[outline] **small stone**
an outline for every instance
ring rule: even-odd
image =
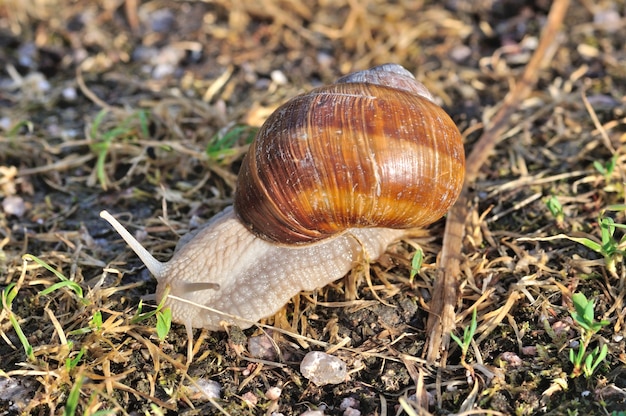
[[[338,384],[344,382],[347,376],[347,368],[345,362],[336,357],[320,351],[314,351],[307,353],[300,365],[300,370],[303,376],[318,386],[330,384]]]
[[[278,387],[270,387],[265,394],[266,398],[270,400],[275,401],[279,399],[281,395],[282,391],[282,389]]]
[[[250,392],[247,392],[242,395],[242,398],[247,405],[252,408],[253,407],[257,405],[258,401],[258,399],[254,393]]]
[[[450,51],[450,55],[451,59],[458,63],[466,61],[467,59],[471,57],[472,51],[472,50],[469,46],[465,45],[459,45],[455,47]]]
[[[221,384],[216,381],[200,378],[193,384],[189,386],[190,398],[197,400],[201,400],[206,401],[210,399],[219,399],[221,390]]]
[[[274,360],[276,357],[276,352],[275,347],[270,337],[265,334],[256,336],[250,337],[248,341],[248,350],[251,356],[261,359],[268,360]]]
[[[2,207],[4,211],[7,215],[13,215],[17,217],[21,217],[25,214],[26,210],[26,206],[22,198],[18,196],[7,196],[2,202]]]
[[[11,119],[10,118],[5,116],[0,118],[0,129],[6,131],[8,131],[11,127],[13,123]]]
[[[321,68],[321,69],[326,70],[328,70],[332,68],[335,62],[335,60],[332,55],[329,54],[325,52],[321,52],[317,54],[317,62]]]
[[[172,11],[168,9],[158,9],[151,13],[150,18],[150,24],[151,28],[154,32],[161,33],[166,33],[171,30],[175,22],[175,17]]]
[[[34,43],[28,42],[23,44],[19,47],[17,51],[19,65],[32,69],[36,68],[37,64],[36,64],[38,52],[37,47]]]
[[[3,414],[21,414],[30,402],[31,398],[34,397],[36,389],[32,382],[24,378],[0,378],[0,398],[3,402]]]
[[[513,367],[518,367],[522,365],[523,364],[522,360],[518,355],[513,352],[503,352],[500,357],[501,359],[509,365]]]
[[[76,100],[78,95],[76,89],[73,87],[67,87],[62,90],[62,95],[65,100],[70,101],[74,101]]]
[[[340,404],[340,410],[345,410],[349,408],[357,408],[359,407],[359,403],[357,399],[353,397],[345,397]]]
[[[565,334],[569,331],[571,327],[570,322],[567,322],[567,318],[565,318],[565,319],[557,321],[552,325],[552,328],[556,336],[560,335]]]
[[[613,33],[623,28],[622,18],[617,10],[611,9],[605,10],[599,10],[595,12],[593,18],[594,24],[603,30],[609,33]]]
[[[325,414],[323,410],[308,410],[304,412],[299,416],[325,416]]]
[[[271,78],[273,82],[279,85],[284,85],[288,83],[288,80],[286,76],[282,71],[278,70],[273,70],[270,75]]]

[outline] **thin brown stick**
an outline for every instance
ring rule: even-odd
[[[519,103],[529,96],[535,87],[542,64],[548,61],[556,51],[557,36],[569,4],[569,0],[555,0],[551,7],[539,44],[520,79],[506,96],[501,107],[487,126],[466,161],[466,177],[464,187],[458,200],[448,215],[444,236],[442,252],[439,261],[438,277],[435,283],[427,327],[427,332],[430,336],[426,358],[431,363],[440,358],[442,366],[445,366],[450,333],[455,327],[455,308],[458,298],[462,242],[465,222],[470,209],[470,193],[469,188],[474,182],[482,166],[496,145],[502,132],[506,127],[511,115],[517,110]]]

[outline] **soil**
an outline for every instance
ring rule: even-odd
[[[257,128],[277,106],[299,93],[330,83],[346,73],[389,62],[401,64],[422,81],[459,126],[469,155],[536,51],[552,3],[544,0],[354,1],[259,0],[255,2],[138,0],[4,0],[0,5],[0,284],[2,295],[0,318],[0,414],[153,414],[308,415],[547,414],[626,415],[626,271],[624,267],[626,156],[626,5],[618,0],[572,2],[531,93],[518,104],[476,180],[469,184],[469,214],[465,223],[454,333],[463,339],[476,309],[477,328],[465,353],[453,339],[437,361],[426,361],[429,335],[427,322],[444,234],[445,218],[393,244],[380,259],[323,288],[296,296],[278,314],[245,331],[233,326],[219,332],[194,329],[193,362],[187,362],[187,332],[176,322],[162,340],[155,316],[136,317],[154,310],[156,281],[98,213],[105,208],[116,215],[159,261],[169,259],[179,238],[233,202],[237,172]],[[318,386],[301,376],[300,363],[307,351],[328,351],[345,362],[349,373],[343,383]],[[586,331],[575,311],[575,293],[595,301],[587,316],[598,330]],[[583,357],[594,361],[605,345],[607,354],[588,375],[572,362],[582,345],[588,346]],[[412,277],[412,260],[419,246],[425,255],[419,271]]]

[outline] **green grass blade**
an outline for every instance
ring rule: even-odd
[[[67,277],[65,277],[62,273],[57,270],[53,268],[45,262],[37,257],[31,254],[25,254],[21,257],[25,260],[32,261],[43,267],[52,273],[60,280],[64,281],[68,281]]]
[[[34,351],[32,347],[20,326],[14,313],[9,313],[9,318],[12,325],[24,349],[27,356],[31,361],[35,361]]]
[[[40,295],[46,295],[64,287],[68,287],[72,291],[80,298],[83,299],[83,292],[81,286],[76,283],[68,280],[56,283],[45,289],[40,292]]]
[[[410,276],[410,280],[412,283],[414,278],[421,268],[423,261],[423,252],[420,247],[414,254],[412,258]]]
[[[71,389],[67,399],[66,404],[64,411],[64,416],[74,416],[78,407],[79,397],[80,399],[80,393],[83,381],[83,377],[79,377],[74,384]]]

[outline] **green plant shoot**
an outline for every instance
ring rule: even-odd
[[[470,326],[465,326],[463,334],[463,339],[452,333],[450,335],[453,340],[460,346],[462,355],[461,359],[463,363],[465,363],[465,359],[473,338],[475,334],[477,327],[477,308],[474,308],[472,312],[472,317],[471,321]]]
[[[569,352],[569,360],[575,366],[570,376],[573,378],[582,374],[587,378],[591,377],[594,372],[606,357],[608,353],[608,348],[605,343],[601,348],[597,347],[588,353],[588,348],[593,336],[603,327],[609,324],[608,320],[595,321],[595,301],[587,299],[585,295],[581,293],[575,293],[572,297],[574,308],[571,315],[575,323],[579,326],[581,335],[578,350],[575,352],[573,347]]]
[[[15,283],[10,283],[2,292],[2,306],[7,313],[12,326],[14,329],[22,345],[28,359],[34,362],[35,358],[33,347],[29,342],[23,331],[15,314],[11,310],[12,303],[17,295],[18,291],[17,287]]]
[[[423,252],[421,248],[418,248],[414,254],[412,258],[410,276],[410,283],[412,284],[415,277],[421,268],[423,261]]]

